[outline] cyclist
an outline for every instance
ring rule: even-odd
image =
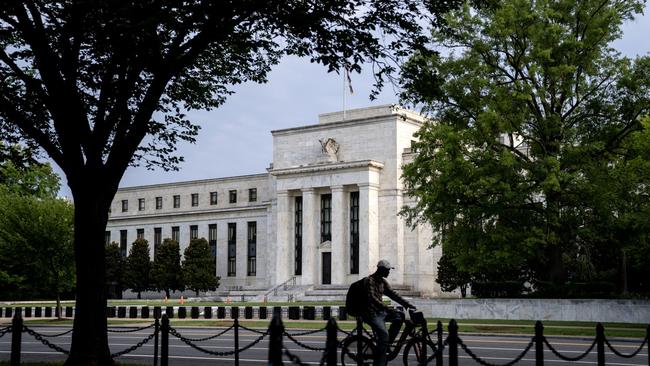
[[[362,312],[361,316],[364,321],[371,326],[377,338],[377,354],[374,358],[373,363],[374,366],[385,366],[387,363],[387,350],[388,346],[395,338],[399,332],[404,321],[404,314],[395,310],[383,303],[382,296],[385,295],[406,308],[416,309],[415,307],[392,290],[386,279],[393,268],[387,260],[383,259],[378,262],[376,271],[367,278],[366,285],[368,300],[368,307]],[[385,322],[392,322],[388,332],[386,329]]]

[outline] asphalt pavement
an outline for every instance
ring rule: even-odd
[[[169,365],[235,365],[234,355],[223,354],[234,350],[234,335],[232,330],[213,338],[225,328],[191,327],[177,327],[178,332],[184,337],[195,340],[191,343],[210,353],[197,350],[171,334],[169,338]],[[502,365],[518,357],[531,341],[533,336],[486,335],[464,334],[460,333],[460,337],[470,350],[478,357],[491,364]],[[302,345],[296,344],[285,336],[283,344],[287,350],[304,364],[319,365],[323,354],[319,349],[325,347],[325,331],[314,334],[294,337]],[[255,365],[266,364],[268,359],[268,336],[261,338],[259,333],[241,330],[239,336],[240,348],[256,343],[239,355],[240,365]],[[28,333],[23,333],[21,357],[23,361],[45,361],[64,360],[66,356],[46,345]],[[584,353],[593,343],[593,339],[574,337],[548,337],[550,344],[565,357],[574,358]],[[127,350],[148,338],[153,332],[152,328],[130,332],[109,332],[110,349],[114,353]],[[55,337],[51,337],[69,331],[70,327],[56,326],[27,326],[60,349],[70,350],[71,333]],[[117,358],[120,362],[153,365],[154,341],[152,337],[148,342],[129,353]],[[648,365],[648,345],[640,353],[631,359],[619,357],[606,348],[606,364],[619,366]],[[595,348],[583,359],[574,362],[562,361],[545,346],[544,359],[546,364],[551,365],[572,363],[586,365],[597,364]],[[611,341],[612,346],[621,353],[630,354],[639,348],[641,340],[616,339]],[[0,360],[9,360],[11,347],[11,335],[7,334],[0,339]],[[518,364],[527,366],[535,364],[535,349],[534,344]],[[459,347],[459,365],[474,365],[478,363]],[[401,353],[390,365],[403,365]],[[132,328],[109,327],[113,330],[132,330]],[[300,330],[288,329],[288,333],[299,334]],[[289,358],[285,356],[285,364],[291,364]],[[339,339],[343,339],[346,335],[339,332]],[[446,350],[444,364],[448,364]],[[213,339],[200,340],[209,337]]]

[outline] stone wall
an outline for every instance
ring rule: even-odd
[[[480,319],[543,320],[582,321],[636,323],[650,323],[650,300],[613,300],[591,299],[429,299],[414,299],[413,303],[423,312],[426,317],[464,319]]]

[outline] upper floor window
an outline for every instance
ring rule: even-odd
[[[321,242],[323,242],[331,240],[331,194],[322,194],[321,197]]]
[[[249,191],[249,202],[256,202],[257,200],[257,189],[255,188],[250,188]]]
[[[227,274],[230,278],[236,276],[236,223],[228,223],[228,251]]]
[[[121,202],[122,208],[122,212],[127,212],[128,210],[128,200],[122,200]]]
[[[199,205],[199,195],[198,193],[195,193],[191,194],[191,204],[194,208],[195,207]]]
[[[155,199],[156,205],[156,209],[162,209],[163,201],[162,197],[156,197]]]
[[[105,231],[104,242],[105,240],[105,245],[109,245],[111,241],[111,232],[109,231]]]
[[[229,193],[229,203],[236,203],[237,201],[237,190],[230,190]]]
[[[144,239],[144,230],[143,228],[139,228],[138,230],[137,228],[137,232],[136,239]]]
[[[173,207],[176,208],[180,208],[180,195],[174,195],[173,198]]]
[[[154,229],[154,259],[155,257],[155,256],[159,246],[162,244],[162,229],[161,227],[157,227],[155,228]]]
[[[218,202],[218,193],[216,192],[210,192],[210,204],[212,205],[216,205]]]
[[[248,239],[247,274],[249,276],[256,276],[256,243],[257,229],[256,222],[248,222]]]
[[[138,210],[140,211],[144,211],[145,209],[145,200],[144,198],[140,198],[139,200],[138,198]]]

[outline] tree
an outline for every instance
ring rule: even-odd
[[[115,242],[112,242],[106,246],[105,252],[106,274],[106,283],[105,283],[107,298],[122,298],[122,291],[124,283],[124,275],[125,261],[120,249],[119,244]]]
[[[407,193],[418,198],[417,204],[403,211],[410,223],[428,221],[440,234],[432,243],[458,254],[453,263],[470,274],[510,281],[531,281],[537,289],[590,279],[612,280],[612,268],[618,267],[622,242],[635,248],[648,235],[647,226],[637,227],[633,237],[620,235],[630,228],[630,215],[641,222],[648,222],[648,211],[638,211],[637,206],[648,207],[648,171],[634,170],[630,164],[646,159],[632,142],[645,132],[640,118],[649,112],[650,62],[646,56],[632,60],[620,56],[609,44],[621,36],[621,23],[642,10],[643,1],[548,1],[504,0],[494,7],[475,9],[468,5],[447,15],[448,32],[433,31],[432,41],[443,43],[452,51],[445,56],[423,50],[413,57],[403,69],[404,100],[421,106],[431,119],[417,134],[419,140],[413,147],[416,157],[403,171]]]
[[[145,291],[151,287],[150,275],[151,265],[148,242],[144,239],[138,239],[133,242],[126,261],[125,272],[125,280],[126,286],[135,292],[137,292],[137,298],[141,299],[141,292]]]
[[[216,290],[219,285],[219,277],[216,276],[216,264],[215,259],[212,255],[208,242],[204,237],[191,240],[184,252],[183,267],[183,274],[185,287],[195,291],[197,298],[200,291]]]
[[[453,259],[448,253],[444,253],[438,263],[438,275],[435,282],[439,283],[442,291],[449,292],[460,289],[462,298],[466,298],[467,288],[471,281],[470,275],[458,269],[456,265],[454,264]]]
[[[4,254],[0,258],[0,287],[4,296],[20,299],[50,298],[55,296],[58,310],[61,308],[60,302],[62,294],[69,294],[75,285],[72,241],[73,231],[73,206],[63,199],[51,198],[40,198],[30,195],[22,195],[10,192],[0,184],[0,252]]]
[[[333,71],[347,68],[358,72],[363,61],[373,61],[379,87],[396,67],[390,60],[401,57],[422,39],[419,25],[429,9],[435,14],[457,5],[460,1],[426,2],[428,9],[415,0],[358,1],[342,0],[315,2],[277,0],[220,2],[200,1],[163,1],[81,2],[69,0],[9,0],[0,9],[0,125],[7,134],[40,147],[65,173],[75,204],[75,259],[77,267],[77,308],[68,364],[107,364],[111,362],[106,333],[105,293],[95,290],[105,284],[105,247],[103,239],[110,204],[127,167],[141,163],[150,168],[176,169],[182,159],[174,154],[176,141],[194,141],[199,129],[185,117],[185,110],[214,108],[222,104],[234,85],[247,81],[264,82],[271,67],[284,55],[306,56]]]
[[[183,274],[181,265],[180,252],[180,248],[177,242],[171,239],[165,238],[156,251],[151,273],[152,282],[155,288],[160,291],[165,291],[166,298],[170,298],[170,291],[184,290]]]

